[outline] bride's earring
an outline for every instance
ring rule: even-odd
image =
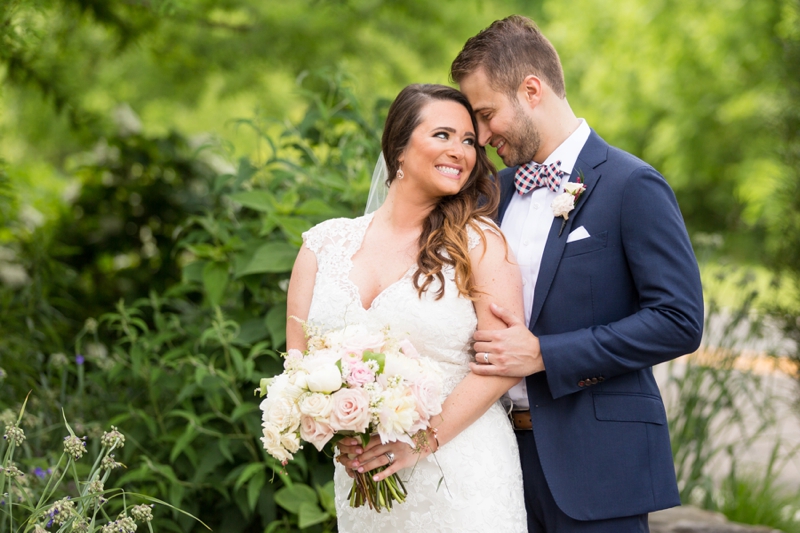
[[[398,179],[399,180],[404,178],[404,173],[402,169],[403,168],[398,168],[397,172],[396,173],[396,179]],[[402,165],[402,163],[399,164]]]

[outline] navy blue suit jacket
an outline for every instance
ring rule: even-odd
[[[535,439],[546,480],[560,509],[575,520],[594,520],[641,514],[680,504],[664,407],[651,366],[697,350],[702,336],[703,298],[697,263],[674,194],[664,178],[646,162],[609,145],[592,130],[569,179],[576,182],[579,170],[584,174],[586,189],[559,235],[563,219],[555,217],[546,244],[536,285],[529,328],[539,339],[546,371],[526,377]],[[501,198],[499,217],[501,221],[513,193],[514,167],[500,172]],[[566,244],[569,232],[583,225],[591,237]]]

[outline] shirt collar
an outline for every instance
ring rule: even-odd
[[[567,176],[571,174],[579,155],[592,131],[584,119],[579,118],[579,127],[550,154],[543,163],[550,164],[560,160],[561,164],[560,168]]]

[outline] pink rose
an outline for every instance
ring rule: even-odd
[[[362,361],[362,353],[360,352],[357,353],[353,352],[344,352],[341,359],[342,363],[351,364],[356,363]]]
[[[364,432],[367,428],[370,421],[369,402],[369,394],[363,389],[355,388],[353,389],[341,389],[332,395],[333,407],[330,418],[332,428],[337,431],[352,431],[358,433]]]
[[[300,427],[301,438],[316,447],[319,452],[332,437],[334,432],[331,426],[325,422],[316,420],[312,417],[308,416],[302,416]]]
[[[399,347],[405,356],[414,359],[420,359],[420,354],[413,345],[408,339],[404,339],[399,342]]]
[[[421,377],[411,385],[412,392],[416,400],[416,409],[422,419],[429,420],[431,416],[441,413],[442,409],[442,389],[440,380],[423,377]]]
[[[345,381],[352,387],[362,387],[368,383],[372,383],[375,379],[375,373],[368,365],[361,361],[359,361],[352,364],[348,367],[349,372]]]

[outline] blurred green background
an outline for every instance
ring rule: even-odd
[[[409,82],[448,83],[449,64],[466,40],[495,20],[516,12],[533,18],[561,53],[570,104],[607,141],[639,156],[661,170],[675,191],[703,271],[707,300],[767,322],[785,338],[800,340],[800,1],[796,0],[457,0],[436,2],[405,0],[0,0],[0,408],[6,421],[32,389],[25,465],[46,467],[59,433],[60,409],[87,435],[115,422],[134,444],[125,448],[126,473],[117,480],[199,515],[219,532],[333,529],[329,458],[307,451],[285,472],[260,449],[258,403],[251,393],[260,379],[281,369],[286,280],[303,231],[326,217],[358,215],[363,207],[387,104]],[[157,511],[157,524],[166,531],[199,531],[194,521]],[[709,473],[700,468],[681,482],[685,501],[700,484],[708,496]],[[721,509],[720,499],[703,498],[704,506]],[[797,361],[793,348],[777,354]]]

